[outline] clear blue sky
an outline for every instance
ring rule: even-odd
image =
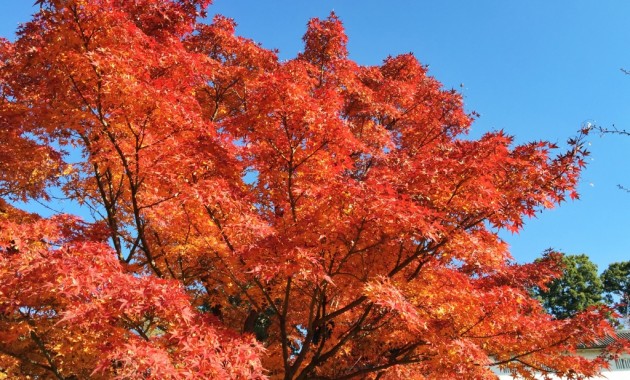
[[[471,136],[476,137],[489,130],[503,129],[521,142],[542,139],[562,143],[588,121],[608,128],[613,125],[630,130],[630,76],[623,75],[619,68],[630,68],[630,1],[544,0],[512,1],[489,0],[397,1],[216,0],[209,13],[219,13],[235,19],[238,24],[237,33],[261,43],[264,47],[279,49],[281,59],[293,58],[301,49],[301,39],[309,17],[326,17],[333,9],[344,23],[349,39],[350,56],[360,64],[369,65],[379,64],[388,55],[413,52],[447,88],[458,88],[464,93],[467,110],[480,112],[481,116],[473,126]],[[592,160],[582,177],[580,188],[581,200],[567,202],[528,221],[523,232],[517,235],[504,234],[517,261],[531,261],[549,246],[567,253],[586,253],[603,270],[610,262],[630,260],[630,194],[617,189],[617,184],[630,185],[630,137],[593,135],[589,138]],[[12,39],[17,23],[26,21],[34,10],[32,0],[3,2],[0,7],[0,35]]]

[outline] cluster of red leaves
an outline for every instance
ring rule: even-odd
[[[52,372],[60,378],[68,378],[72,374],[84,378],[135,378],[178,379],[215,378],[261,378],[260,347],[252,338],[242,338],[227,331],[213,318],[201,315],[191,307],[189,298],[177,281],[135,276],[127,272],[107,245],[92,238],[102,233],[76,227],[76,221],[60,216],[53,219],[19,224],[4,220],[0,224],[0,305],[0,354],[3,358],[3,373],[13,378],[25,373],[42,376]],[[64,233],[69,227],[79,233],[75,236]]]

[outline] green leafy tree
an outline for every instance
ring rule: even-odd
[[[584,310],[588,307],[600,303],[602,299],[603,285],[598,273],[597,265],[592,262],[587,255],[582,254],[578,255],[568,255],[563,258],[564,269],[561,277],[554,280],[549,284],[546,290],[537,288],[535,292],[548,312],[558,319],[564,319],[572,317],[579,312]]]
[[[630,261],[623,262],[618,262],[610,264],[606,270],[601,274],[601,280],[605,294],[605,298],[606,302],[613,304],[617,303],[616,307],[619,312],[627,316],[628,310],[628,304],[630,301]],[[620,304],[616,302],[620,300]]]

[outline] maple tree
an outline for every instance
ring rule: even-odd
[[[604,355],[593,361],[571,355],[577,345],[612,333],[602,310],[589,309],[568,320],[554,320],[528,292],[534,286],[542,287],[562,272],[560,255],[550,253],[534,264],[514,264],[506,244],[496,235],[501,228],[518,232],[525,218],[573,196],[585,154],[581,138],[572,139],[565,153],[546,141],[514,146],[512,138],[499,130],[474,140],[464,138],[473,118],[463,110],[461,95],[443,88],[411,54],[388,58],[379,66],[361,66],[348,58],[344,28],[335,15],[309,21],[303,54],[281,63],[275,53],[234,34],[234,21],[217,15],[209,25],[199,22],[210,0],[39,0],[41,10],[19,30],[16,42],[0,42],[1,204],[0,227],[0,372],[10,377],[100,378],[282,378],[286,379],[409,378],[494,378],[493,364],[530,379],[537,370],[576,378],[597,373],[606,362]],[[17,209],[8,200],[44,197],[52,186],[95,215],[92,222],[61,214],[46,218]]]

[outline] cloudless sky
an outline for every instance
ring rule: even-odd
[[[302,49],[302,36],[310,17],[326,18],[333,9],[344,23],[349,39],[350,57],[362,65],[376,65],[389,55],[412,52],[446,88],[454,88],[463,93],[467,110],[482,114],[473,125],[470,137],[475,138],[488,131],[502,129],[520,142],[544,139],[562,144],[587,123],[630,130],[630,77],[621,72],[621,68],[630,68],[630,1],[556,0],[534,0],[512,1],[490,0],[375,1],[329,0],[216,0],[209,10],[210,17],[217,12],[235,19],[238,24],[237,33],[258,42],[267,48],[278,49],[281,59],[291,59]],[[593,134],[589,136],[591,160],[582,177],[579,201],[568,201],[527,221],[524,230],[516,235],[502,234],[511,246],[514,257],[521,262],[534,260],[547,248],[554,248],[569,254],[586,253],[603,270],[611,262],[630,260],[630,194],[618,189],[618,183],[630,187],[630,137]],[[12,39],[18,23],[27,21],[35,10],[32,0],[12,1],[0,0],[0,36]]]

